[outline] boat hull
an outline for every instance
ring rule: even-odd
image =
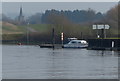
[[[88,48],[86,47],[64,47],[63,45],[63,48],[82,48],[80,49],[84,48]]]
[[[64,45],[63,48],[87,48],[89,46],[87,45]]]

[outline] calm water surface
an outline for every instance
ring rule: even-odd
[[[120,52],[110,51],[100,51],[81,49],[56,49],[54,50],[45,48],[41,48],[38,46],[26,46],[4,45],[2,46],[3,68],[3,79],[117,79],[118,77],[118,53]]]

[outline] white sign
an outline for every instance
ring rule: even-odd
[[[111,27],[109,25],[105,25],[105,29],[109,29]]]
[[[95,25],[93,25],[93,29],[97,29],[97,26]]]
[[[93,29],[109,29],[110,27],[110,26],[106,24],[107,25],[93,25]]]
[[[97,29],[104,29],[104,25],[97,25]]]

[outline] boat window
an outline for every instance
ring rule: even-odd
[[[80,43],[82,42],[77,42]]]
[[[73,43],[77,43],[74,41],[70,42]]]

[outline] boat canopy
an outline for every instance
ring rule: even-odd
[[[68,38],[68,41],[75,40],[77,40],[77,38]]]
[[[87,44],[87,41],[83,40],[72,40],[67,44],[76,43],[80,43]]]

